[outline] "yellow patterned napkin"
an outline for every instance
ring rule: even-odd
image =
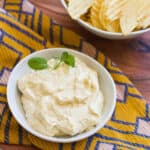
[[[0,121],[1,125],[0,130],[0,142],[4,143],[29,145],[33,144],[41,149],[50,150],[77,150],[81,149],[90,150],[129,150],[139,150],[150,149],[150,108],[141,95],[128,79],[111,60],[104,56],[101,52],[75,33],[59,25],[30,4],[27,0],[4,0],[3,2],[0,0],[0,6],[4,9],[0,9]],[[116,83],[117,91],[117,103],[116,108],[111,119],[102,129],[92,136],[84,140],[78,142],[67,144],[52,143],[44,141],[28,133],[21,127],[17,123],[9,110],[7,103],[6,87],[8,78],[13,68],[20,59],[33,52],[39,50],[50,47],[59,47],[69,47],[74,48],[93,57],[103,65],[104,65],[111,74]]]

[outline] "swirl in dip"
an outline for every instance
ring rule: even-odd
[[[50,136],[70,136],[78,134],[85,131],[89,130],[98,124],[100,118],[102,113],[103,103],[103,98],[102,94],[100,90],[97,72],[89,67],[83,62],[79,59],[75,57],[75,67],[72,67],[64,63],[60,63],[59,67],[56,69],[51,69],[51,66],[55,65],[56,59],[51,58],[48,62],[49,67],[43,70],[33,71],[24,75],[18,82],[18,87],[22,94],[21,96],[21,100],[25,113],[26,118],[31,127],[37,131],[45,135]]]

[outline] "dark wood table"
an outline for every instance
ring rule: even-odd
[[[142,36],[135,39],[127,40],[112,41],[112,40],[103,39],[94,35],[87,31],[82,27],[72,20],[70,18],[67,13],[64,9],[59,0],[30,0],[31,2],[45,13],[62,25],[67,27],[73,30],[83,36],[84,38],[95,46],[112,59],[121,69],[129,78],[135,85],[143,95],[148,102],[150,103],[150,32],[143,35]],[[36,150],[36,148],[32,147],[16,146],[0,144],[0,147],[5,150]]]

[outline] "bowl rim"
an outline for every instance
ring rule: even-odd
[[[21,60],[18,63],[13,69],[9,78],[7,86],[7,99],[8,105],[10,110],[13,115],[13,116],[20,125],[27,131],[33,135],[41,139],[52,142],[63,143],[68,143],[78,141],[86,138],[94,134],[104,126],[110,119],[115,109],[116,103],[117,94],[116,93],[116,88],[115,83],[110,74],[105,68],[104,66],[103,66],[97,61],[91,57],[85,54],[74,49],[67,48],[63,48],[57,47],[59,48],[53,48],[43,49],[39,51],[34,52],[25,57]],[[28,128],[22,123],[13,110],[14,109],[10,102],[11,96],[10,92],[11,88],[12,77],[15,71],[17,70],[18,66],[26,60],[35,55],[36,54],[45,53],[43,52],[53,51],[58,50],[62,52],[65,51],[71,52],[76,55],[77,54],[81,55],[87,59],[88,59],[94,63],[98,66],[100,66],[107,75],[107,76],[110,80],[113,87],[113,92],[114,90],[113,97],[113,103],[111,107],[111,109],[108,114],[106,119],[102,122],[104,123],[99,124],[94,128],[92,130],[86,131],[77,135],[67,138],[63,137],[59,138],[60,137],[52,137],[44,135],[43,134],[36,131],[35,131],[29,124],[30,128]],[[28,125],[28,122],[27,123]]]
[[[121,37],[120,36],[122,37],[123,35],[123,37],[132,36],[144,33],[150,31],[150,27],[148,28],[142,29],[137,31],[133,31],[127,35],[125,35],[122,33],[112,32],[103,30],[95,27],[86,22],[79,18],[79,19],[74,20],[78,22],[79,22],[79,23],[88,28],[91,30],[95,31],[95,32],[111,36]],[[65,1],[66,0],[60,0],[65,9],[67,10],[67,5]]]

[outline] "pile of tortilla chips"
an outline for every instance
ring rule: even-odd
[[[87,19],[82,19],[85,21],[89,23],[93,26],[100,29],[111,32],[120,32],[126,35],[130,34],[131,32],[143,29],[150,27],[150,0],[67,0],[68,4],[68,11],[70,15],[73,19],[84,18],[89,18]]]

